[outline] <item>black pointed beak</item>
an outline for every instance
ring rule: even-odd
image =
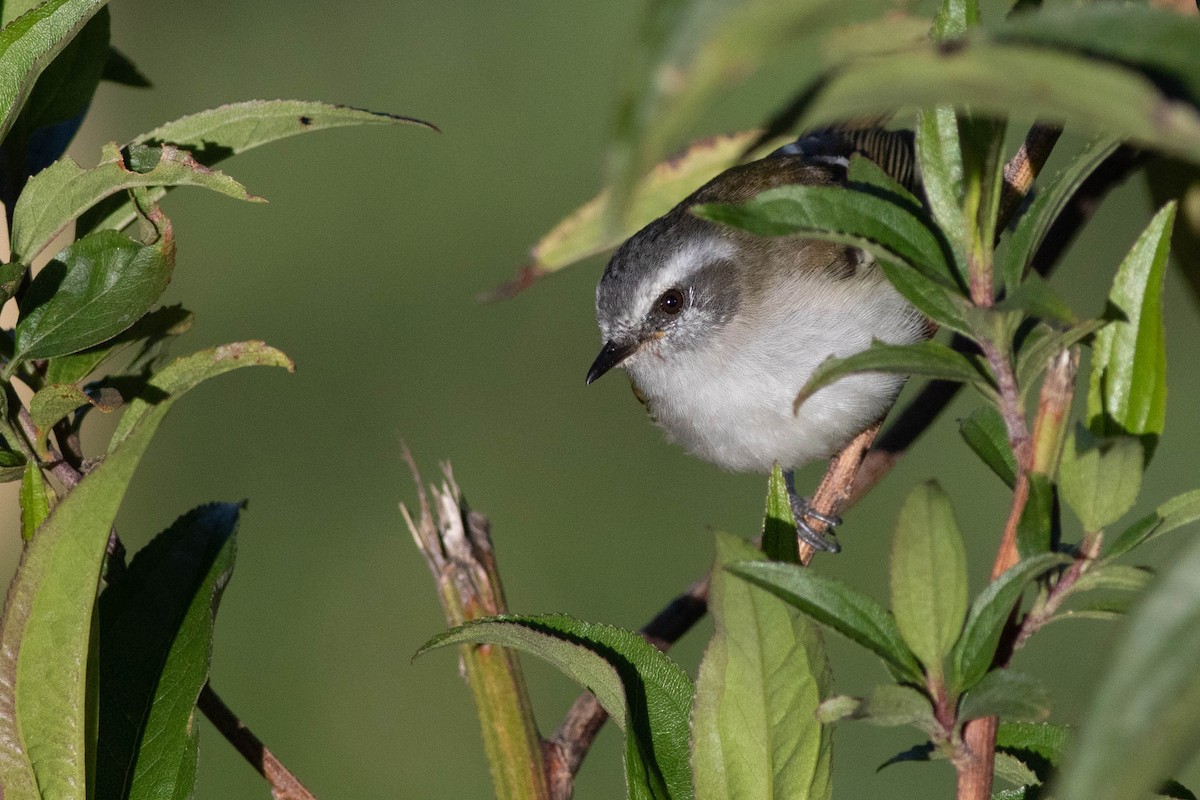
[[[637,343],[619,344],[610,340],[603,347],[589,369],[585,382],[589,385],[613,368],[617,366],[632,354],[637,348]]]

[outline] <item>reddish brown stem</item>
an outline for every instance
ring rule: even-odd
[[[303,785],[240,720],[213,690],[205,683],[196,705],[222,734],[269,783],[274,800],[315,800],[315,798]]]

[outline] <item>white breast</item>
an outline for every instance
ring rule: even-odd
[[[865,349],[874,338],[893,344],[913,343],[924,337],[922,319],[874,269],[863,278],[836,280],[793,275],[772,290],[756,312],[744,307],[703,346],[679,352],[665,343],[652,342],[625,363],[655,420],[672,440],[699,456],[729,470],[767,472],[776,460],[787,469],[833,454],[886,412],[904,382],[902,377],[870,372],[843,378],[812,396],[793,414],[793,399],[817,366],[830,355],[843,357]]]

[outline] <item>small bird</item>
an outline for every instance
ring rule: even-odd
[[[627,369],[635,394],[670,440],[698,456],[728,470],[767,473],[777,461],[785,474],[799,536],[817,549],[837,552],[838,544],[815,531],[805,517],[836,525],[836,520],[817,513],[795,492],[793,470],[816,459],[829,457],[886,414],[904,383],[903,376],[879,373],[851,374],[820,390],[794,410],[796,395],[819,365],[830,356],[844,357],[865,350],[874,339],[897,345],[917,342],[931,335],[930,323],[895,290],[871,256],[857,248],[796,236],[767,238],[697,218],[689,210],[701,203],[739,204],[765,190],[786,185],[845,185],[851,154],[868,156],[901,183],[913,184],[911,133],[870,128],[854,130],[832,129],[810,134],[764,158],[725,171],[627,240],[612,256],[597,287],[596,314],[604,345],[586,375],[589,385],[617,365]]]

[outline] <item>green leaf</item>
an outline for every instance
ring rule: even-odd
[[[21,177],[38,173],[63,153],[80,126],[98,85],[109,56],[110,21],[107,7],[103,7],[91,18],[39,76],[22,110],[5,140],[5,153],[25,170]],[[10,197],[7,202],[15,201],[16,197]]]
[[[591,691],[620,728],[626,733],[626,772],[631,798],[689,798],[692,794],[688,760],[689,718],[693,696],[692,682],[677,665],[635,633],[606,625],[585,622],[563,615],[553,614],[533,616],[504,615],[468,622],[434,637],[417,652],[417,656],[444,646],[468,643],[490,643],[515,648],[542,658]]]
[[[965,694],[960,704],[958,718],[960,722],[988,716],[997,716],[1006,720],[1037,722],[1045,720],[1050,715],[1051,699],[1050,694],[1040,682],[1028,676],[1005,669],[997,669],[989,672]]]
[[[1104,550],[1104,558],[1109,559],[1125,553],[1142,543],[1200,519],[1200,488],[1185,493],[1165,502],[1153,513],[1135,523],[1127,529]]]
[[[530,251],[530,260],[513,279],[488,293],[486,299],[501,299],[510,297],[525,289],[539,278],[590,257],[613,249],[650,222],[666,213],[684,198],[735,163],[758,136],[757,130],[722,136],[715,136],[695,141],[678,155],[656,165],[638,181],[629,199],[629,208],[619,226],[606,225],[611,197],[611,191],[604,191],[570,213],[540,238]]]
[[[1008,442],[1007,430],[1002,417],[997,409],[990,405],[984,405],[977,408],[959,423],[961,436],[974,453],[1007,485],[1011,488],[1015,485],[1016,462]]]
[[[776,462],[770,476],[762,536],[763,550],[770,560],[798,563],[797,530],[785,480],[780,466]]]
[[[957,116],[952,108],[943,106],[919,111],[916,129],[916,147],[923,187],[934,218],[951,243],[954,254],[955,266],[960,282],[966,279],[966,244],[969,238],[967,224],[962,205],[964,194],[964,167]]]
[[[776,53],[805,41],[810,52],[816,52],[819,37],[840,24],[872,18],[890,6],[883,2],[840,3],[829,0],[799,0],[782,4],[773,0],[655,0],[647,5],[639,45],[624,58],[629,65],[627,88],[619,101],[615,136],[609,152],[609,174],[617,215],[612,222],[621,224],[635,182],[676,145],[717,92],[751,74]],[[819,65],[811,60],[792,80],[803,82]]]
[[[956,290],[949,289],[941,282],[931,279],[917,269],[883,259],[878,265],[897,291],[919,310],[940,326],[969,336],[970,326],[967,319],[971,310],[966,301]]]
[[[751,562],[729,565],[728,571],[774,593],[822,624],[827,626],[879,656],[894,675],[904,681],[923,684],[924,678],[915,657],[903,640],[891,614],[874,600],[833,579],[821,576],[797,565],[774,562]]]
[[[134,344],[141,343],[141,348],[135,362],[149,354],[168,337],[176,336],[190,329],[194,321],[194,315],[179,305],[161,307],[149,312],[127,329],[110,340],[82,351],[55,357],[49,360],[45,378],[48,383],[65,384],[79,382],[89,375],[106,360],[115,354]]]
[[[102,0],[47,0],[0,29],[0,141],[7,136],[39,76],[80,30],[106,3]]]
[[[1028,497],[1018,522],[1017,535],[1017,545],[1020,558],[1027,558],[1050,551],[1055,543],[1059,527],[1058,523],[1057,500],[1055,486],[1051,479],[1042,473],[1032,472],[1028,474],[1029,492]]]
[[[29,412],[37,431],[39,444],[44,441],[51,428],[70,413],[84,406],[95,406],[106,412],[111,412],[121,404],[121,397],[112,389],[101,390],[96,397],[92,397],[73,384],[51,384],[41,389],[32,396],[29,405]]]
[[[766,236],[804,235],[862,248],[881,261],[899,261],[912,267],[949,290],[955,287],[954,277],[943,250],[941,239],[927,224],[901,205],[869,192],[838,186],[788,185],[766,190],[741,205],[699,204],[692,210],[697,216]]]
[[[952,687],[959,691],[967,690],[974,686],[989,670],[1005,623],[1029,581],[1038,577],[1057,566],[1067,563],[1071,560],[1068,556],[1056,553],[1046,553],[1022,560],[990,583],[972,602],[962,633],[951,652],[952,676]]]
[[[22,479],[24,475],[26,462],[24,455],[16,451],[0,448],[0,483],[4,483]]]
[[[1047,368],[1050,359],[1065,349],[1069,348],[1082,341],[1108,324],[1110,320],[1099,318],[1084,321],[1058,332],[1042,322],[1036,325],[1024,341],[1017,355],[1016,371],[1019,389],[1022,397],[1034,386],[1037,379]]]
[[[722,567],[736,561],[764,558],[753,546],[727,534],[718,534],[716,560],[709,603],[715,629],[700,667],[692,718],[692,766],[696,796],[702,800],[766,797],[823,799],[831,796],[830,774],[831,730],[819,724],[814,715],[832,681],[821,635],[804,615],[772,593],[727,574]]]
[[[78,240],[64,250],[38,274],[31,284],[22,307],[22,316],[15,329],[15,351],[9,370],[22,361],[68,354],[96,345],[122,332],[145,314],[166,288],[174,266],[174,242],[169,223],[163,217],[165,226],[159,241],[152,245],[144,245],[114,231],[101,231]]]
[[[19,496],[21,512],[21,529],[23,541],[29,542],[33,539],[35,533],[49,515],[49,497],[44,478],[38,465],[32,460],[25,464]]]
[[[1119,564],[1100,564],[1084,572],[1075,582],[1071,588],[1072,594],[1095,590],[1113,590],[1137,592],[1143,590],[1149,583],[1154,573],[1146,568]]]
[[[190,511],[136,554],[125,572],[99,598],[100,642],[99,739],[95,796],[120,800],[143,797],[183,800],[192,796],[197,754],[196,701],[208,677],[216,609],[233,567],[236,529],[241,505],[233,503],[213,503]]]
[[[1142,70],[1153,80],[1169,87],[1173,95],[1186,97],[1195,105],[1200,103],[1200,68],[1194,56],[1200,49],[1200,28],[1186,15],[1148,6],[1097,4],[1070,8],[1046,7],[1033,14],[1012,14],[988,32],[997,41],[1036,45],[1083,53],[1108,61],[1129,65]],[[1129,31],[1137,31],[1137,36],[1130,36]]]
[[[291,366],[285,355],[257,342],[199,352],[170,364],[151,381],[154,402],[144,404],[104,460],[81,480],[57,505],[28,547],[10,591],[0,634],[0,781],[12,797],[78,797],[78,787],[86,786],[87,708],[85,685],[95,597],[110,530],[128,483],[154,432],[178,396],[208,377],[242,367],[258,365]],[[131,405],[122,421],[136,410]]]
[[[1167,96],[1137,71],[1072,53],[1019,44],[999,44],[982,37],[969,37],[948,49],[931,42],[902,52],[884,53],[844,64],[804,88],[801,98],[811,97],[796,118],[800,129],[813,128],[850,118],[862,118],[900,108],[944,105],[970,107],[974,114],[1045,119],[1085,131],[1105,131],[1117,139],[1130,140],[1193,160],[1200,160],[1200,111]]]
[[[393,125],[409,124],[437,131],[435,126],[417,119],[312,101],[280,100],[267,101],[255,100],[225,105],[177,119],[135,138],[129,146],[171,144],[190,153],[199,164],[210,167],[226,158],[274,141],[305,133],[339,127],[376,124]],[[113,196],[80,217],[77,232],[88,232],[100,229],[122,229],[134,221],[137,215],[132,203],[120,196]],[[156,187],[147,191],[149,200],[156,203],[170,187]]]
[[[255,202],[264,202],[262,198],[250,195],[242,185],[223,173],[204,167],[187,152],[170,145],[160,147],[130,146],[130,165],[114,142],[103,146],[99,165],[85,170],[69,157],[59,160],[30,180],[14,208],[13,219],[12,259],[28,263],[63,229],[81,214],[106,197],[137,187],[172,186],[186,185],[203,187],[234,198]]]
[[[1142,444],[1137,438],[1123,437],[1102,442],[1095,442],[1086,430],[1080,428],[1068,437],[1060,466],[1059,483],[1062,497],[1080,519],[1086,532],[1097,532],[1118,519],[1132,507],[1140,490],[1144,465]]]
[[[1162,316],[1162,290],[1176,205],[1173,201],[1158,212],[1133,246],[1119,268],[1109,299],[1110,304],[1124,311],[1125,320],[1114,322],[1098,333],[1093,349],[1092,369],[1088,395],[1088,426],[1099,436],[1131,434],[1141,437],[1148,463],[1164,425],[1166,397],[1166,364],[1165,333]]]
[[[1015,291],[1029,272],[1033,260],[1052,226],[1079,188],[1116,148],[1120,141],[1107,136],[1097,136],[1089,140],[1080,153],[1076,154],[1071,161],[1051,178],[1043,178],[1038,185],[1038,191],[1033,200],[1017,221],[1009,239],[1001,267],[1005,286],[1010,294]]]
[[[935,341],[925,341],[910,345],[891,345],[875,340],[867,350],[844,358],[829,357],[818,366],[797,396],[795,403],[797,407],[820,389],[847,375],[862,372],[885,372],[909,375],[919,375],[969,384],[988,392],[990,388],[983,366],[969,357]]]
[[[940,684],[944,660],[962,630],[968,607],[968,594],[965,549],[949,498],[935,481],[917,487],[910,493],[901,510],[892,543],[890,566],[890,582],[892,607],[897,625],[905,641],[933,679]]]
[[[841,696],[831,698],[823,703],[817,713],[821,722],[830,723],[845,719],[866,721],[879,726],[892,727],[912,725],[932,736],[941,732],[941,726],[936,720],[929,698],[911,686],[892,684],[875,686],[866,697],[860,698]]]
[[[1193,542],[1157,582],[1125,627],[1125,639],[1108,660],[1109,668],[1099,684],[1086,724],[1079,731],[1053,794],[1059,800],[1124,800],[1145,795],[1191,757],[1200,738],[1200,726],[1195,710],[1200,700],[1200,542]]]
[[[980,23],[980,11],[976,0],[942,0],[934,24],[932,33],[935,38],[942,40],[958,38],[966,34],[969,28]]]

